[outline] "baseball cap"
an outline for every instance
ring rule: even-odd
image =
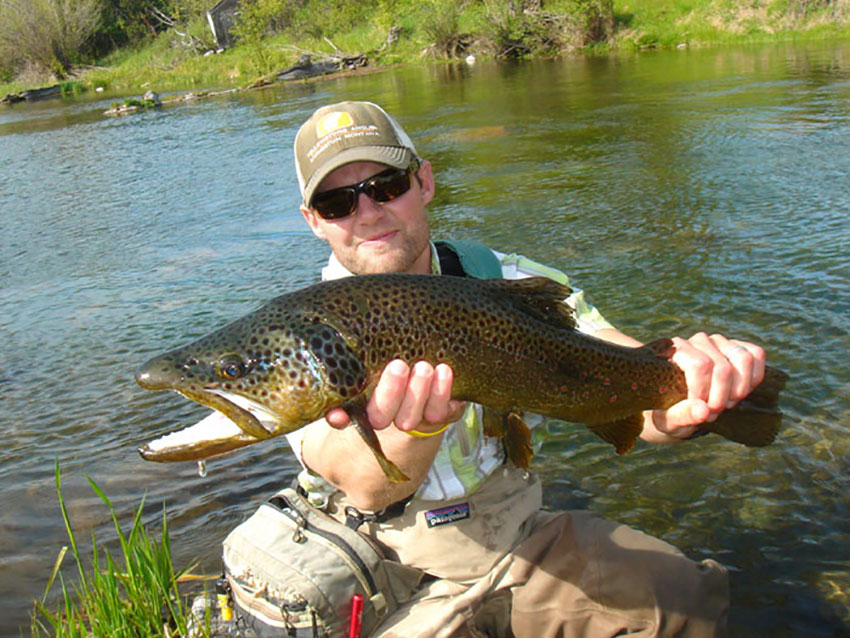
[[[358,161],[371,161],[398,168],[407,168],[418,155],[410,138],[397,122],[379,106],[370,102],[345,101],[319,108],[300,128],[295,138],[294,149],[297,176],[304,204],[309,206],[316,188],[326,176],[336,169],[346,164]]]

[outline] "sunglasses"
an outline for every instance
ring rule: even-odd
[[[359,195],[364,192],[369,198],[378,203],[383,204],[403,195],[411,188],[411,175],[419,168],[415,163],[406,169],[389,168],[356,184],[316,193],[313,198],[311,206],[322,219],[329,220],[338,220],[350,216],[356,212]]]

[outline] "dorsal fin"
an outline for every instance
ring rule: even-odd
[[[564,300],[573,292],[569,287],[546,277],[530,277],[517,280],[498,279],[486,280],[487,284],[497,288],[511,296],[519,308],[539,319],[549,322],[557,320],[563,325],[569,328],[576,328],[575,312]]]

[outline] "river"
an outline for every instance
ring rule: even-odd
[[[640,339],[713,330],[758,342],[792,378],[782,397],[786,421],[775,445],[753,451],[710,436],[679,447],[640,446],[622,459],[583,428],[563,424],[533,463],[545,482],[548,507],[588,507],[670,541],[695,558],[713,557],[731,567],[733,636],[850,636],[850,362],[850,45],[843,43],[794,44],[699,50],[683,49],[500,65],[488,63],[399,67],[372,74],[234,94],[119,118],[102,115],[115,97],[98,95],[0,108],[0,429],[0,594],[2,638],[20,635],[34,597],[40,597],[65,536],[54,483],[54,462],[60,463],[70,516],[80,538],[114,539],[108,513],[85,480],[88,475],[103,488],[126,525],[144,495],[146,521],[155,529],[165,503],[177,565],[199,559],[201,572],[215,573],[222,537],[297,470],[282,437],[211,461],[204,479],[193,464],[152,464],[138,458],[136,445],[206,415],[207,411],[178,396],[145,392],[134,383],[133,372],[146,358],[237,318],[274,295],[315,281],[328,251],[302,221],[290,147],[299,124],[319,105],[345,99],[373,99],[398,117],[436,169],[437,193],[431,211],[435,235],[471,238],[563,268],[613,324]]]

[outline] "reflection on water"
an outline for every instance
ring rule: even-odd
[[[710,438],[675,448],[642,447],[623,459],[582,429],[561,425],[534,464],[547,484],[550,507],[588,507],[657,535],[699,558],[712,556],[732,568],[735,635],[843,636],[850,628],[850,523],[847,510],[850,342],[850,273],[846,246],[850,230],[850,99],[850,47],[802,45],[713,51],[675,51],[510,65],[434,66],[254,92],[115,119],[101,116],[109,101],[89,98],[0,109],[0,202],[3,212],[0,254],[0,391],[4,444],[0,450],[0,594],[8,611],[2,636],[16,636],[34,596],[40,596],[64,535],[51,472],[58,458],[72,521],[83,539],[94,529],[110,539],[108,515],[85,482],[86,474],[97,481],[127,520],[146,494],[148,519],[155,526],[161,503],[167,503],[177,564],[200,558],[203,569],[214,573],[222,536],[297,469],[284,441],[270,441],[210,462],[203,478],[194,464],[160,465],[143,462],[133,448],[144,440],[200,418],[206,411],[178,397],[149,394],[133,384],[132,372],[146,358],[243,314],[275,294],[314,281],[327,252],[301,222],[290,148],[297,126],[317,105],[343,99],[374,99],[399,116],[437,172],[438,194],[431,213],[437,235],[470,237],[562,267],[614,323],[641,339],[705,329],[757,340],[792,377],[783,401],[790,418],[777,444],[765,450],[749,450]]]

